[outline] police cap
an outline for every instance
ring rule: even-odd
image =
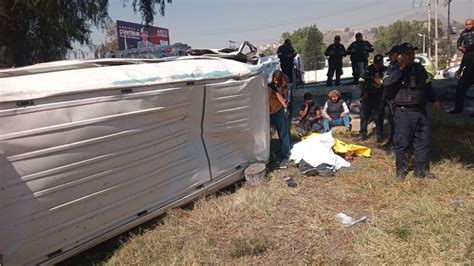
[[[414,46],[410,43],[407,42],[402,44],[399,47],[399,51],[400,53],[404,53],[413,51],[418,50],[418,48]]]
[[[374,62],[375,64],[379,63],[383,63],[383,56],[382,54],[378,54],[374,56]]]
[[[400,47],[399,45],[395,45],[391,47],[390,51],[389,51],[385,54],[388,55],[394,53],[399,53],[400,51]]]

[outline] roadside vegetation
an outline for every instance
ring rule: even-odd
[[[270,172],[271,180],[256,187],[241,183],[224,191],[202,198],[191,205],[172,210],[163,216],[104,244],[69,261],[70,263],[89,260],[97,264],[111,265],[188,264],[313,264],[328,263],[409,264],[444,263],[469,264],[474,262],[474,150],[473,141],[474,123],[466,121],[459,123],[449,122],[445,114],[438,114],[432,120],[432,171],[440,177],[436,180],[415,179],[411,174],[403,184],[394,178],[394,158],[371,139],[367,144],[374,149],[372,158],[355,158],[351,167],[339,171],[334,178],[307,177],[301,175],[295,166],[285,170],[274,170]],[[371,221],[345,228],[333,218],[339,211],[354,217],[368,216]],[[298,188],[288,188],[282,178],[287,175],[293,176],[298,183]],[[339,136],[349,142],[351,136]],[[111,251],[106,249],[112,245]]]

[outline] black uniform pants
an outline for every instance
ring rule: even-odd
[[[380,114],[379,119],[382,121],[378,123],[380,123],[383,125],[385,114],[385,109],[387,108],[389,127],[390,125],[389,143],[393,143],[394,131],[395,126],[394,121],[394,113],[393,106],[390,106],[389,102],[386,100],[382,100],[380,111]]]
[[[394,144],[395,148],[396,164],[397,170],[407,170],[407,165],[406,154],[411,142],[413,141],[415,169],[420,171],[426,169],[428,161],[429,143],[429,122],[427,116],[426,110],[420,111],[402,111],[397,109],[394,116],[395,126]]]
[[[335,73],[336,77],[335,81],[336,85],[340,85],[340,77],[342,74],[342,62],[338,63],[340,62],[332,63],[332,61],[329,65],[327,75],[327,83],[328,85],[332,85],[334,75]]]
[[[383,113],[380,108],[381,108],[381,99],[377,98],[362,98],[361,102],[360,117],[360,135],[366,137],[367,135],[367,129],[368,125],[372,118],[376,125],[376,135],[377,139],[383,139]]]
[[[470,69],[464,71],[462,76],[459,80],[456,88],[455,107],[455,108],[459,110],[463,110],[464,108],[465,95],[466,95],[468,89],[473,85],[474,85],[474,66]]]

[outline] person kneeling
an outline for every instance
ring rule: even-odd
[[[324,131],[328,132],[332,126],[340,126],[344,125],[347,130],[350,130],[350,124],[349,109],[346,103],[341,97],[341,93],[337,90],[332,90],[328,95],[329,100],[325,104],[322,111]]]

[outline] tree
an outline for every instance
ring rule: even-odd
[[[41,62],[64,59],[68,51],[72,49],[71,43],[76,42],[89,45],[91,30],[93,26],[105,29],[110,22],[108,11],[108,0],[0,0],[0,67],[21,66]],[[172,0],[133,0],[131,6],[134,11],[141,14],[145,24],[151,24],[158,9],[159,14],[164,15],[165,7]],[[125,8],[128,4],[128,0],[122,0]]]
[[[116,52],[118,49],[118,45],[117,26],[115,22],[109,23],[106,29],[105,42],[102,43],[98,45],[94,44],[91,44],[90,47],[91,50],[94,51],[94,57],[97,58],[101,58],[105,57],[106,54],[110,52]]]
[[[392,46],[396,44],[400,44],[406,42],[410,42],[416,46],[421,47],[422,43],[422,38],[417,35],[422,34],[427,32],[427,30],[423,28],[423,23],[416,21],[412,22],[404,21],[397,21],[392,24],[388,26],[382,26],[377,29],[377,33],[375,35],[375,40],[374,44],[375,52],[384,54],[385,52],[389,51]]]
[[[384,53],[390,50],[391,46],[396,44],[400,44],[405,42],[409,42],[422,49],[423,41],[423,37],[417,34],[425,34],[426,38],[426,45],[427,49],[431,46],[432,49],[434,49],[434,42],[430,43],[429,39],[434,40],[435,35],[434,26],[434,20],[432,20],[431,36],[428,36],[428,28],[426,22],[416,21],[408,22],[410,21],[397,21],[393,23],[388,26],[382,26],[377,29],[375,36],[375,40],[374,45],[376,53]],[[440,39],[444,34],[444,27],[441,21],[438,20],[438,30]]]
[[[322,63],[323,65],[325,60],[324,53],[325,45],[323,42],[323,35],[316,25],[311,25],[298,29],[292,33],[286,32],[282,34],[282,39],[291,39],[293,46],[297,53],[301,54],[303,61],[305,69],[317,69]]]

